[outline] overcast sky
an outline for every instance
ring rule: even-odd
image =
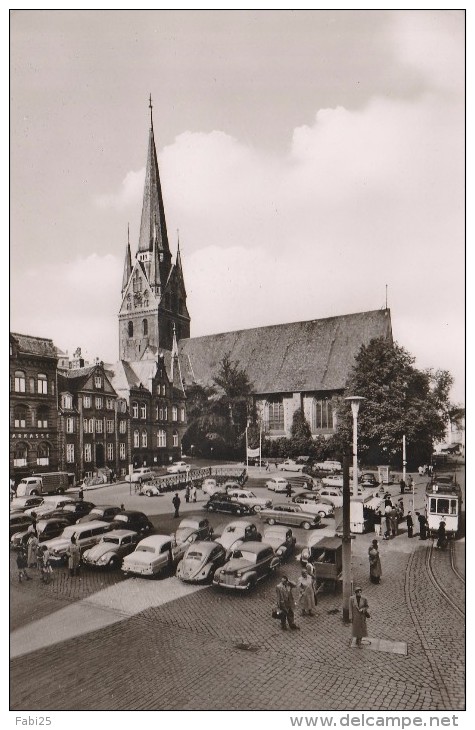
[[[128,223],[133,254],[137,249],[149,126],[148,96],[152,93],[154,126],[170,243],[174,255],[179,232],[193,336],[264,325],[340,315],[384,307],[387,293],[395,340],[416,357],[416,366],[448,369],[456,379],[452,400],[464,401],[464,168],[464,15],[461,10],[434,11],[17,11],[11,15],[11,251],[11,330],[50,338],[70,354],[79,345],[91,356],[111,361],[118,357],[118,313]]]

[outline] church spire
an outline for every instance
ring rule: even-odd
[[[159,264],[159,272],[154,264],[155,271],[154,278],[150,277],[150,285],[154,287],[160,285],[160,280],[166,281],[171,267],[171,255],[169,247],[163,199],[160,180],[154,135],[152,109],[153,109],[151,95],[149,99],[150,117],[150,128],[142,211],[139,241],[138,254],[155,251]]]
[[[124,266],[122,286],[122,294],[126,287],[130,277],[132,269],[131,261],[130,238],[130,229],[128,223],[128,238],[125,257]]]

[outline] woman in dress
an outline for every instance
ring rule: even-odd
[[[311,575],[307,571],[306,569],[303,569],[300,577],[297,583],[297,587],[299,591],[298,603],[301,610],[302,615],[314,615],[316,605],[315,604],[314,583]]]
[[[355,587],[355,595],[350,597],[350,615],[352,623],[352,635],[356,640],[356,644],[360,649],[362,646],[362,638],[367,636],[367,625],[366,620],[369,615],[369,607],[367,599],[362,594],[362,589],[359,587]]]
[[[379,553],[378,544],[377,540],[373,540],[371,545],[368,551],[370,570],[370,579],[372,583],[379,584],[382,573],[381,563]]]

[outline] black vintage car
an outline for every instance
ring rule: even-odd
[[[22,512],[10,515],[9,536],[11,538],[13,534],[26,529],[33,523],[33,519],[29,516]]]
[[[60,536],[65,528],[71,523],[63,517],[64,518],[59,518],[41,519],[37,521],[36,528],[38,539],[40,543],[53,538]],[[18,548],[22,545],[26,546],[32,533],[26,529],[23,530],[16,533],[11,537],[11,548]]]
[[[111,528],[115,530],[120,529],[132,530],[142,536],[145,536],[154,531],[154,526],[143,512],[128,510],[124,510],[117,513],[113,521],[110,522]]]
[[[89,514],[95,505],[91,502],[79,500],[64,505],[64,506],[41,515],[42,519],[55,518],[64,518],[68,520],[70,524],[72,524],[85,515]]]
[[[89,513],[77,520],[78,523],[82,523],[94,520],[99,520],[103,521],[110,522],[115,519],[115,516],[121,511],[120,507],[116,506],[108,505],[95,505]]]
[[[228,513],[239,516],[244,515],[249,515],[253,513],[252,509],[246,505],[232,498],[228,494],[222,493],[219,493],[212,495],[208,502],[203,507],[209,512],[219,512]]]

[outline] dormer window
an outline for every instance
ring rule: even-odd
[[[98,388],[102,388],[102,378],[100,375],[96,375],[94,378],[95,387]]]
[[[64,409],[71,409],[72,407],[72,396],[70,395],[63,395],[62,400],[62,404]]]

